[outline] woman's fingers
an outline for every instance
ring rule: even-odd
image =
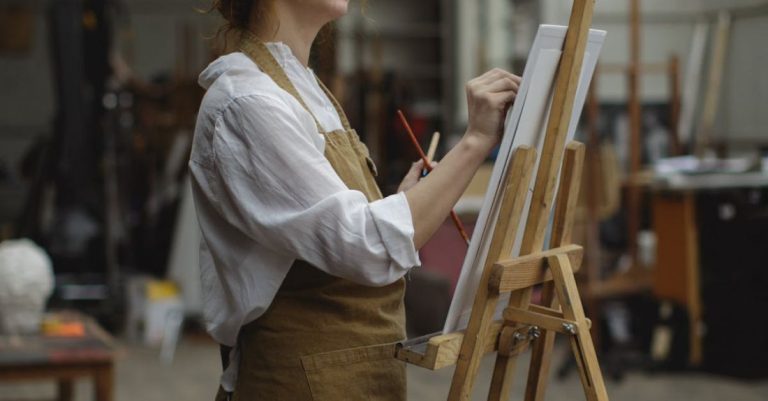
[[[412,163],[411,167],[401,182],[398,188],[397,192],[402,192],[407,190],[414,186],[419,180],[421,176],[422,169],[424,164],[420,159],[419,161]]]
[[[475,81],[479,84],[489,84],[502,78],[507,78],[511,80],[519,85],[521,81],[520,77],[516,75],[502,69],[495,68],[476,78],[469,82]]]
[[[494,69],[468,82],[467,87],[467,95],[469,118],[467,131],[475,133],[485,140],[496,141],[501,137],[505,112],[516,96],[521,82],[521,77],[500,69]]]
[[[417,177],[421,175],[421,172],[424,167],[424,163],[422,159],[417,161],[413,162],[407,174],[407,176],[415,175]]]
[[[508,77],[503,77],[489,83],[482,88],[487,91],[492,93],[499,92],[512,91],[516,93],[519,88],[519,83]]]
[[[508,91],[504,92],[499,92],[491,94],[492,100],[494,104],[502,105],[502,109],[506,109],[506,106],[514,100],[517,94],[516,91]]]

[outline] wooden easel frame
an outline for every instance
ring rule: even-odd
[[[587,400],[604,401],[608,399],[589,330],[591,324],[585,316],[573,274],[580,266],[584,249],[571,243],[571,231],[581,178],[585,146],[573,141],[563,151],[581,71],[592,17],[594,0],[575,0],[556,78],[553,99],[542,152],[519,257],[509,259],[528,192],[520,188],[528,188],[536,161],[536,152],[528,146],[518,148],[506,173],[501,208],[491,241],[479,288],[476,294],[466,331],[413,340],[403,344],[396,355],[400,359],[432,370],[456,364],[448,401],[469,400],[482,357],[489,352],[498,351],[489,393],[488,400],[505,400],[509,397],[512,375],[518,355],[531,344],[533,348],[525,400],[543,400],[555,332],[569,334]],[[559,186],[549,250],[543,251],[554,191],[559,178]],[[499,298],[502,293],[510,293],[509,306],[505,309],[502,322],[493,320]],[[537,284],[543,284],[543,305],[531,304],[532,289]]]

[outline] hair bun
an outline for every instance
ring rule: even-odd
[[[212,8],[217,10],[227,22],[227,28],[230,29],[244,30],[248,28],[252,9],[254,5],[259,0],[214,0]]]

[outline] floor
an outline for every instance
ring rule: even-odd
[[[116,401],[166,401],[170,400],[199,401],[212,401],[219,372],[218,348],[207,340],[197,337],[185,339],[181,344],[172,365],[165,365],[158,360],[157,351],[140,346],[123,344],[116,367]],[[660,374],[630,373],[620,382],[607,382],[611,400],[632,401],[659,401],[686,400],[709,401],[768,401],[768,380],[757,382],[745,382],[724,377],[701,374]],[[451,368],[435,372],[409,366],[409,401],[430,401],[445,400],[452,372]],[[0,401],[33,401],[55,398],[55,389],[52,383],[36,383],[14,384],[1,383],[0,388]],[[552,401],[584,399],[577,375],[572,374],[564,380],[552,380],[546,399]],[[488,358],[481,367],[481,376],[474,399],[483,399],[482,394],[487,388],[487,382],[492,366],[492,359]],[[92,389],[90,383],[84,380],[77,383],[75,397],[77,401],[92,400]],[[520,401],[522,392],[521,382],[524,372],[518,371],[514,399]],[[524,356],[519,366],[526,366]]]

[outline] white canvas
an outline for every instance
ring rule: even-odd
[[[529,145],[541,152],[551,103],[554,80],[567,28],[563,26],[540,25],[528,58],[517,97],[507,116],[504,135],[480,213],[472,237],[444,328],[445,333],[465,328],[468,322],[472,305],[482,274],[494,226],[497,221],[502,194],[500,190],[504,173],[511,164],[513,152],[520,145]],[[606,31],[590,30],[589,38],[568,132],[566,143],[572,139],[585,101],[589,85],[606,35]],[[511,257],[519,255],[522,238],[534,185],[536,171],[535,169],[529,188],[523,189],[529,191]],[[499,302],[498,312],[506,306],[506,299]]]

